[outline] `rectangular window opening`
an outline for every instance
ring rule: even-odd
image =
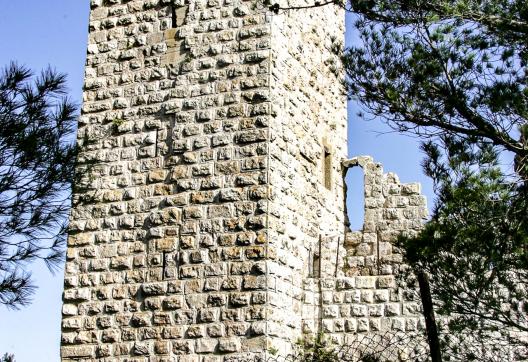
[[[321,263],[320,258],[318,253],[316,253],[312,250],[310,250],[309,257],[309,266],[308,264],[309,270],[309,277],[312,278],[320,278],[320,265]]]
[[[328,190],[332,190],[332,154],[330,150],[326,145],[324,149],[324,185]]]

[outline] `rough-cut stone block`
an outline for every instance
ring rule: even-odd
[[[71,347],[62,347],[61,350],[61,357],[64,358],[87,358],[94,357],[95,350],[95,346],[73,346]]]

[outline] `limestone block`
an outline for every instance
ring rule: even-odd
[[[360,276],[356,277],[356,287],[360,289],[374,289],[376,286],[376,282],[377,278],[376,277],[366,276]]]
[[[77,358],[88,357],[86,358],[94,357],[95,350],[95,346],[92,346],[86,345],[84,346],[77,346],[65,347],[61,347],[61,357],[64,358]]]

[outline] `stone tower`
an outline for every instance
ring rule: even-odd
[[[62,329],[62,360],[155,361],[237,361],[266,354],[271,347],[287,354],[305,325],[317,328],[316,305],[305,306],[304,285],[309,278],[338,275],[335,256],[325,258],[323,250],[338,250],[345,223],[342,160],[346,158],[346,100],[343,93],[335,48],[339,48],[344,36],[344,11],[333,7],[274,15],[260,1],[220,0],[92,0],[82,113],[78,132],[79,156],[78,177],[73,200],[66,266]]]
[[[419,184],[404,184],[367,156],[347,159],[346,108],[337,56],[344,34],[344,10],[331,6],[272,14],[261,0],[92,0],[83,108],[78,131],[79,155],[66,263],[61,347],[61,361],[210,362],[265,361],[272,351],[284,357],[294,349],[295,341],[322,332],[339,346],[391,347],[388,361],[405,360],[424,345],[419,305],[399,287],[395,276],[401,268],[402,257],[392,243],[398,234],[418,231],[427,212]],[[365,218],[362,230],[350,231],[346,223],[344,174],[355,165],[364,169]],[[406,339],[415,342],[401,346],[394,342]],[[307,5],[300,0],[287,6]]]

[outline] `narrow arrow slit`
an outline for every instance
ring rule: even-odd
[[[171,4],[172,22],[172,28],[176,28],[177,26],[177,21],[176,8],[174,4]]]

